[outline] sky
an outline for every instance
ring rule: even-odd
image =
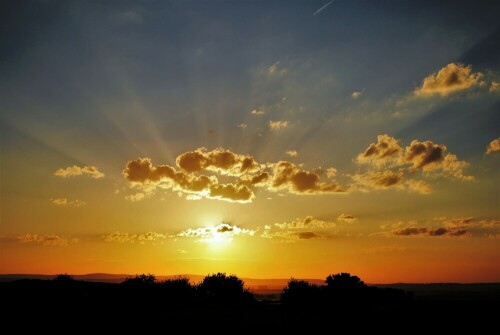
[[[324,278],[331,273],[350,272],[370,283],[415,282],[500,282],[500,112],[500,28],[497,15],[500,5],[492,1],[81,1],[2,1],[0,14],[0,273],[74,274],[107,273],[203,274],[224,272],[252,278]]]

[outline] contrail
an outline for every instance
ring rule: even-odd
[[[331,4],[335,1],[333,0],[331,0],[316,11],[313,13],[313,17],[314,16],[318,14]]]

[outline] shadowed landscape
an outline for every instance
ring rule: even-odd
[[[8,322],[23,319],[40,322],[51,316],[72,323],[84,323],[82,327],[102,326],[124,331],[130,327],[157,328],[159,323],[168,322],[182,323],[185,329],[216,329],[222,323],[226,329],[322,329],[325,322],[335,322],[339,326],[362,327],[355,320],[383,320],[390,317],[391,323],[384,326],[389,329],[401,323],[419,319],[419,327],[436,321],[428,317],[431,312],[443,318],[460,318],[460,324],[440,323],[448,329],[473,325],[480,320],[484,320],[481,326],[488,327],[497,311],[500,300],[500,283],[480,284],[402,284],[366,285],[359,277],[344,273],[330,275],[321,283],[291,278],[278,294],[256,294],[237,276],[218,273],[205,276],[197,283],[184,276],[171,276],[160,280],[150,273],[126,277],[122,282],[117,282],[118,275],[100,275],[109,281],[91,281],[83,279],[95,279],[98,275],[74,276],[64,274],[49,276],[24,275],[25,279],[19,279],[22,275],[2,275],[0,285],[2,304],[10,307],[6,313]]]

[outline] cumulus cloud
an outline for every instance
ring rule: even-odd
[[[281,161],[273,165],[273,175],[271,188],[277,190],[286,189],[290,192],[298,194],[338,193],[346,191],[341,186],[333,182],[324,182],[320,181],[320,174],[316,172],[307,171],[300,168],[296,165],[287,161]]]
[[[78,207],[86,205],[86,203],[77,199],[73,200],[69,200],[66,198],[56,198],[54,199],[50,199],[50,200],[54,205],[61,206],[73,206]]]
[[[399,145],[399,141],[392,137],[386,134],[377,136],[377,143],[371,143],[366,150],[362,153],[358,155],[356,159],[357,163],[365,164],[369,163],[378,166],[382,166],[399,159],[403,151],[402,147]]]
[[[386,168],[385,171],[376,170],[367,172],[363,174],[357,174],[353,176],[354,182],[359,185],[366,187],[372,186],[374,188],[386,187],[394,185],[402,181],[405,174],[421,171],[427,174],[431,173],[436,173],[464,180],[474,181],[474,176],[469,176],[464,173],[464,169],[468,167],[469,163],[459,160],[457,156],[451,153],[446,153],[447,147],[441,144],[436,144],[431,141],[425,141],[413,140],[404,150],[400,145],[398,140],[386,134],[378,136],[378,141],[369,145],[365,151],[357,156],[356,163],[363,165],[367,164],[377,169]],[[408,190],[426,194],[430,193],[431,189],[429,185],[422,181],[412,179],[399,186]]]
[[[152,194],[158,189],[177,191],[186,196],[190,200],[198,200],[202,198],[214,199],[244,203],[251,202],[255,197],[253,187],[260,187],[270,191],[286,190],[296,194],[311,194],[345,192],[343,188],[334,182],[321,180],[322,170],[307,171],[288,161],[262,164],[257,163],[252,156],[237,154],[229,150],[220,148],[210,151],[202,147],[193,151],[185,152],[177,157],[176,164],[179,169],[166,165],[154,166],[149,158],[140,158],[127,162],[126,166],[122,173],[125,178],[131,183],[131,187],[138,189],[136,193],[125,197],[130,201],[139,201]],[[202,172],[209,172],[235,178],[235,182],[231,183],[221,184],[216,175],[198,175]],[[334,174],[335,169],[330,168],[328,173],[331,178]]]
[[[272,130],[279,130],[288,127],[289,123],[288,121],[276,121],[270,120],[269,123],[269,128]]]
[[[190,173],[205,170],[209,170],[228,175],[237,176],[249,172],[254,172],[259,170],[259,166],[252,156],[236,154],[229,150],[218,148],[208,152],[205,148],[200,148],[196,150],[184,153],[177,157],[176,162],[177,166],[183,170]]]
[[[251,111],[251,114],[255,116],[260,116],[265,114],[265,111],[260,109],[255,109]]]
[[[424,79],[421,87],[417,88],[414,92],[415,96],[426,97],[438,94],[442,96],[446,96],[452,93],[468,89],[478,84],[483,76],[481,72],[473,73],[472,72],[471,66],[465,66],[462,64],[450,63],[437,72],[430,75]]]
[[[489,155],[500,151],[500,138],[499,138],[492,140],[488,145],[486,150],[486,154]]]
[[[54,246],[65,247],[71,244],[77,243],[79,239],[73,238],[68,238],[53,234],[47,235],[35,234],[31,234],[27,233],[29,234],[20,235],[16,238],[19,243],[28,243],[39,244],[45,246]]]
[[[221,223],[215,226],[202,228],[189,228],[176,235],[180,237],[194,238],[195,242],[208,243],[213,243],[228,242],[233,240],[235,236],[242,235],[250,236],[254,236],[255,232],[254,230],[242,228],[228,223]]]
[[[286,151],[285,154],[289,157],[294,158],[292,157],[296,157],[298,156],[298,152],[295,150],[289,150],[291,151]]]
[[[245,185],[223,184],[216,184],[210,186],[210,192],[208,197],[213,199],[217,199],[224,200],[232,202],[238,202],[242,203],[251,202],[254,197],[255,197],[253,191],[249,187]]]
[[[66,168],[61,168],[57,169],[54,173],[55,176],[57,176],[65,178],[74,176],[87,175],[94,179],[104,178],[102,177],[106,176],[101,172],[94,166],[87,166],[81,167],[74,165]]]
[[[130,243],[138,243],[143,244],[147,242],[163,241],[169,237],[167,234],[152,232],[140,233],[134,234],[122,232],[115,232],[102,236],[102,239],[106,242]]]

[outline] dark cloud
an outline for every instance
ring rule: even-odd
[[[321,236],[313,232],[299,232],[295,234],[297,235],[299,239],[316,239],[321,238]]]
[[[286,189],[292,193],[301,194],[335,193],[341,192],[345,192],[346,190],[336,183],[332,182],[324,182],[320,181],[320,174],[316,172],[307,171],[300,168],[293,163],[286,161],[281,161],[273,165],[272,188],[277,190],[282,189]]]
[[[176,162],[177,166],[189,173],[198,172],[204,170],[209,170],[224,174],[236,176],[249,172],[256,172],[259,168],[257,162],[250,156],[240,155],[225,149],[219,148],[209,151],[204,148],[200,148],[196,150],[184,153],[177,157]]]
[[[391,234],[398,236],[422,236],[433,237],[444,236],[457,237],[467,235],[468,231],[464,229],[450,228],[440,227],[436,228],[420,227],[409,227],[405,228],[395,229]]]
[[[358,155],[356,159],[358,163],[371,163],[377,165],[383,165],[388,163],[394,160],[399,158],[403,150],[399,144],[399,141],[392,137],[386,134],[382,135],[378,135],[377,139],[377,143],[371,143],[367,149],[362,153]]]

